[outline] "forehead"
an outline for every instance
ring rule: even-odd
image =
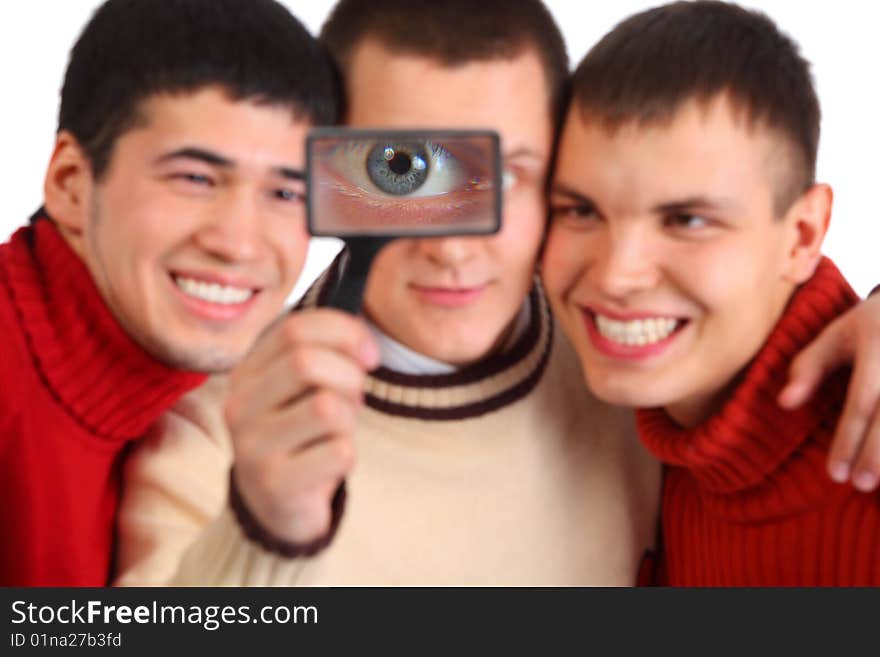
[[[302,159],[304,151],[303,140],[311,124],[307,119],[297,116],[291,107],[263,104],[250,100],[233,100],[224,89],[214,86],[187,93],[153,95],[141,102],[138,108],[138,119],[132,129],[120,136],[119,145],[124,148],[125,144],[148,151],[161,151],[183,145],[211,149],[225,156],[253,160],[268,159],[273,160]]]
[[[367,39],[355,49],[347,69],[348,120],[351,125],[386,127],[488,128],[498,130],[506,140],[542,143],[550,138],[552,127],[546,78],[539,58],[533,50],[527,50],[515,58],[468,62],[457,66],[447,66],[428,57],[390,52],[375,40]]]
[[[593,194],[604,193],[632,204],[655,202],[657,197],[707,193],[752,194],[757,186],[771,187],[773,166],[785,144],[775,133],[750,121],[723,97],[708,102],[688,101],[666,121],[643,124],[633,121],[611,128],[598,118],[582,113],[578,106],[572,107],[566,120],[559,147],[557,182]]]

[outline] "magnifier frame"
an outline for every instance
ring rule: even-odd
[[[365,129],[336,126],[313,128],[306,137],[306,214],[309,234],[316,237],[335,237],[343,239],[413,237],[444,237],[460,235],[490,235],[498,232],[501,227],[503,193],[502,184],[502,166],[499,135],[496,131],[483,129],[467,130],[437,129]],[[447,228],[439,228],[427,231],[419,227],[408,230],[395,225],[386,233],[372,230],[368,232],[356,232],[322,231],[316,223],[314,201],[316,197],[314,186],[317,182],[314,166],[316,162],[315,148],[318,143],[330,139],[338,141],[380,141],[413,142],[429,141],[441,144],[445,141],[471,139],[487,139],[491,142],[494,213],[492,227],[485,228],[463,225],[457,228],[453,223]],[[401,200],[405,200],[407,196],[400,196]]]

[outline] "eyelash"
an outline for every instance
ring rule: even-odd
[[[214,186],[214,180],[208,176],[194,173],[181,173],[179,174],[173,174],[171,178],[201,186],[212,187]]]
[[[305,202],[305,196],[303,193],[288,189],[277,189],[272,192],[272,195],[275,199],[286,202]]]
[[[670,215],[664,219],[664,224],[674,229],[691,230],[695,230],[712,226],[714,222],[702,215],[682,213],[683,214]],[[700,220],[699,225],[695,227],[690,224],[693,219]]]
[[[584,222],[588,220],[598,220],[599,218],[595,208],[588,206],[565,205],[567,206],[551,206],[550,211],[552,219],[567,220],[575,222]]]

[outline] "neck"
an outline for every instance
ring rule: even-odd
[[[676,424],[684,429],[692,429],[702,424],[719,411],[735,389],[743,374],[742,369],[735,378],[722,388],[698,395],[689,398],[666,406],[663,409]]]
[[[476,356],[463,360],[451,361],[435,355],[419,351],[401,341],[371,316],[365,314],[368,326],[379,343],[381,365],[389,369],[408,374],[448,374],[470,367],[507,352],[526,331],[529,327],[531,302],[527,295],[518,311],[493,342],[490,348]]]
[[[811,402],[793,410],[783,410],[776,401],[794,357],[818,335],[823,328],[857,302],[858,298],[831,262],[824,258],[814,276],[795,293],[781,318],[759,351],[726,388],[691,406],[676,404],[663,409],[640,409],[637,414],[640,435],[646,446],[664,463],[688,469],[706,491],[729,493],[754,487],[764,482],[768,474],[781,467],[804,442],[828,435],[823,428],[839,415],[849,371],[843,370],[827,378]]]
[[[662,409],[683,429],[692,429],[702,424],[722,409],[725,402],[738,387],[753,360],[761,351],[784,315],[785,311],[795,292],[794,286],[786,285],[776,301],[771,305],[772,311],[766,314],[768,318],[767,330],[758,348],[744,356],[735,373],[721,385],[712,389],[699,391],[687,398],[665,405]]]

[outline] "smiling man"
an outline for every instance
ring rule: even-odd
[[[558,318],[577,349],[589,388],[606,402],[636,407],[640,439],[667,467],[663,480],[664,584],[688,586],[872,586],[879,585],[880,497],[835,483],[823,472],[835,426],[843,410],[851,373],[841,370],[826,379],[812,403],[789,413],[775,403],[793,357],[859,299],[832,262],[820,254],[831,216],[832,188],[815,180],[821,111],[808,64],[793,41],[763,14],[731,4],[704,0],[667,4],[630,17],[612,30],[587,54],[574,75],[574,101],[563,130],[551,202],[553,222],[546,249],[545,281]]]
[[[109,578],[121,462],[128,443],[142,436],[163,411],[212,372],[228,369],[244,355],[259,332],[275,317],[299,274],[307,244],[303,206],[303,139],[310,125],[335,120],[335,93],[330,64],[317,44],[285,9],[273,1],[214,0],[111,0],[100,7],[73,48],[62,92],[57,139],[45,179],[44,207],[0,249],[0,330],[4,336],[0,372],[4,393],[0,407],[0,533],[0,585],[104,585]]]

